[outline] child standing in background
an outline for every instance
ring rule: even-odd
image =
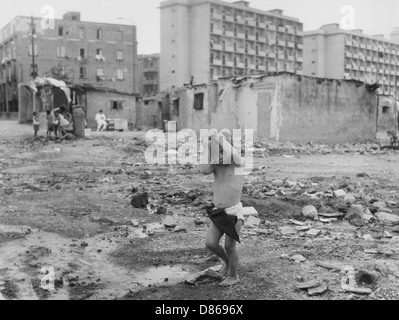
[[[39,118],[36,111],[35,113],[34,111],[33,116],[33,120],[34,132],[34,136],[36,140],[38,137],[38,132],[40,128],[40,123]]]

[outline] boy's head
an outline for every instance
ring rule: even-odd
[[[227,146],[224,146],[228,148],[230,147],[232,153],[232,148],[235,148],[238,153],[240,154],[241,149],[234,145],[233,137],[229,129],[224,129],[219,131],[215,129],[212,129],[209,131],[210,139],[218,134],[219,134],[223,135],[224,139],[224,141],[222,142],[221,136],[219,139],[219,164],[222,165],[229,165],[234,164],[234,160],[232,156],[231,159],[224,159],[224,154],[222,146],[223,143]],[[211,148],[212,143],[210,143],[210,148]],[[210,149],[211,154],[212,150],[213,149]],[[218,146],[214,146],[215,148]]]
[[[48,116],[52,113],[50,112],[52,111],[48,110],[46,112]]]
[[[33,112],[33,116],[37,117],[35,116],[37,116],[37,112]]]

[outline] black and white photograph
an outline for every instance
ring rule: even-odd
[[[75,300],[129,301],[148,318],[243,318],[269,307],[265,301],[370,301],[399,300],[399,0],[112,0],[19,0],[3,3],[0,12],[0,301],[70,301]]]

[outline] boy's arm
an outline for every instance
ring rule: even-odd
[[[233,159],[235,164],[238,165],[244,165],[245,161],[244,160],[234,147],[228,143],[223,135],[224,134],[219,134],[217,138],[218,139],[222,138],[222,140],[220,143],[221,146],[223,150],[223,154],[226,154],[227,157],[231,159],[231,156]]]

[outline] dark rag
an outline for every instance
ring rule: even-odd
[[[221,231],[235,240],[240,243],[239,235],[237,233],[236,229],[236,225],[238,220],[237,216],[233,215],[228,215],[225,211],[225,209],[218,209],[213,206],[211,206],[206,208],[207,214],[210,219]]]

